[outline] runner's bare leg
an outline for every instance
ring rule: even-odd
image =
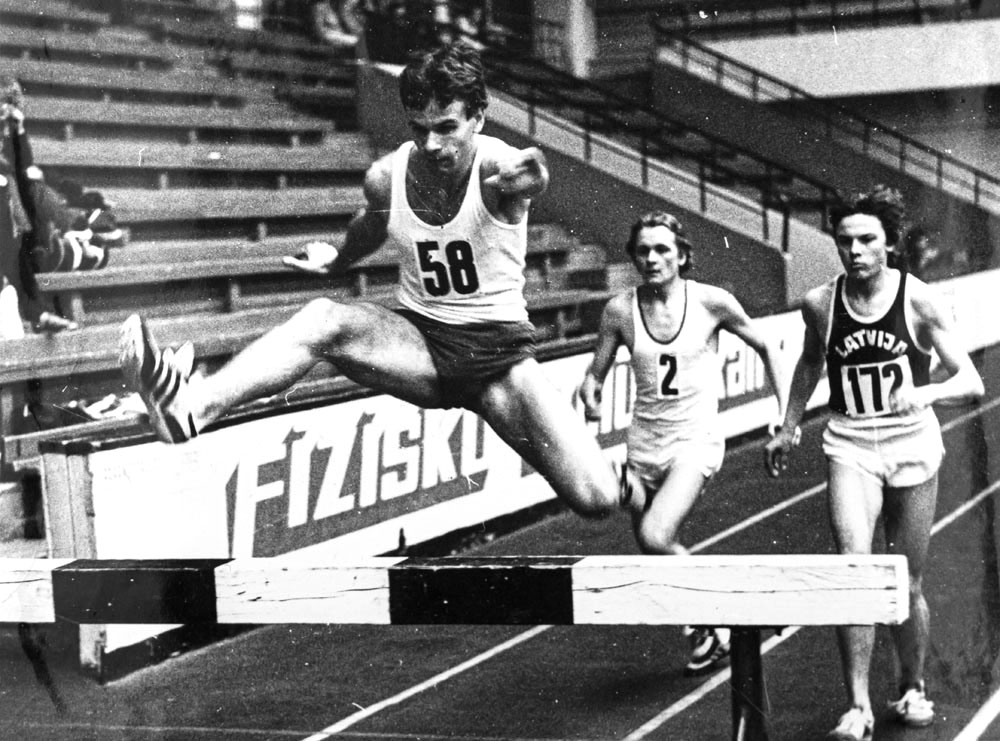
[[[203,427],[240,404],[276,394],[288,388],[323,360],[333,363],[341,373],[358,383],[377,391],[388,393],[420,406],[437,406],[441,403],[437,375],[422,335],[412,324],[382,305],[364,303],[344,304],[318,298],[308,304],[285,323],[274,328],[250,344],[214,373],[193,381],[191,407],[198,426]]]
[[[875,526],[883,501],[881,481],[832,459],[829,463],[829,503],[831,522],[838,552],[842,554],[871,554]],[[869,674],[875,634],[875,626],[841,626],[836,629],[841,656],[845,684],[850,704],[866,710],[871,709],[869,689]]]
[[[618,484],[613,469],[606,459],[593,434],[572,408],[569,393],[561,395],[544,375],[537,361],[530,359],[517,364],[501,379],[489,385],[482,395],[475,409],[503,440],[515,450],[549,482],[560,497],[578,514],[595,517],[605,516],[618,505]]]
[[[924,678],[924,668],[930,633],[930,615],[927,603],[922,591],[922,580],[937,501],[938,480],[936,475],[918,486],[890,489],[886,491],[883,515],[888,552],[906,555],[909,574],[909,597],[910,617],[903,624],[890,626],[900,664],[900,683],[902,687],[917,686]]]

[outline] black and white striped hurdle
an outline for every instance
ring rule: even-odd
[[[0,559],[0,623],[50,623],[58,620],[84,624],[353,624],[712,625],[733,627],[732,682],[734,739],[767,739],[759,630],[794,625],[898,624],[908,618],[908,573],[904,556],[882,556],[799,555],[662,557],[638,556],[443,558],[376,557],[330,563],[295,555],[279,558],[148,560]]]

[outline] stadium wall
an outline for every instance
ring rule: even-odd
[[[655,65],[653,76],[653,97],[658,108],[675,112],[680,117],[697,121],[712,133],[737,142],[773,161],[809,175],[820,181],[848,192],[866,189],[876,183],[884,183],[897,188],[904,194],[911,219],[920,224],[950,249],[966,255],[977,268],[996,267],[999,259],[993,246],[995,235],[1000,234],[1000,217],[966,199],[949,193],[897,167],[885,164],[850,146],[831,140],[821,116],[800,113],[801,101],[764,105],[728,91],[710,82],[688,73],[666,61]],[[818,282],[825,272],[822,268],[810,283]],[[881,120],[875,112],[871,112],[872,120]]]

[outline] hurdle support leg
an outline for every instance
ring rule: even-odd
[[[741,626],[732,628],[731,641],[731,693],[733,730],[732,737],[733,741],[769,741],[767,714],[768,708],[764,682],[761,648],[761,628]]]

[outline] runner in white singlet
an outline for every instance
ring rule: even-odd
[[[336,274],[386,245],[400,254],[399,310],[370,302],[312,301],[288,321],[266,333],[212,375],[191,374],[191,349],[160,351],[141,317],[131,316],[122,327],[122,367],[129,386],[141,394],[158,437],[169,442],[184,442],[237,405],[283,391],[324,360],[355,382],[423,407],[463,406],[479,414],[501,438],[539,472],[574,511],[586,516],[604,516],[617,507],[619,494],[615,475],[589,430],[544,375],[534,356],[534,329],[528,319],[523,293],[528,209],[532,199],[546,191],[549,178],[545,155],[536,147],[517,149],[482,133],[487,102],[484,71],[477,50],[458,41],[424,55],[405,67],[400,77],[400,97],[413,141],[374,162],[365,177],[364,189],[367,205],[352,220],[340,246],[314,241],[285,262],[293,268],[322,275]]]
[[[629,493],[634,531],[640,550],[652,554],[687,554],[677,540],[677,532],[710,478],[720,469],[724,452],[724,439],[718,423],[718,401],[722,372],[717,350],[720,329],[735,334],[760,355],[777,398],[779,415],[784,415],[784,384],[777,350],[761,335],[735,297],[725,290],[682,277],[692,268],[691,246],[676,218],[660,211],[643,215],[633,226],[626,250],[642,276],[642,285],[612,298],[603,313],[595,354],[579,391],[588,419],[601,418],[601,388],[621,346],[628,348],[637,391],[622,487]],[[729,653],[728,629],[686,629],[691,643],[691,657],[686,669],[689,674],[704,673]]]
[[[397,295],[402,306],[429,318],[447,324],[528,321],[528,314],[523,290],[525,283],[524,273],[527,245],[527,213],[517,223],[508,223],[493,216],[484,204],[479,177],[470,177],[467,189],[457,213],[446,223],[438,225],[429,222],[414,210],[420,208],[406,197],[407,170],[415,145],[407,141],[392,156],[392,190],[385,246],[397,250],[400,262],[400,279]],[[517,151],[497,138],[477,134],[474,138],[475,153],[470,172],[478,174],[483,163],[509,157]]]

